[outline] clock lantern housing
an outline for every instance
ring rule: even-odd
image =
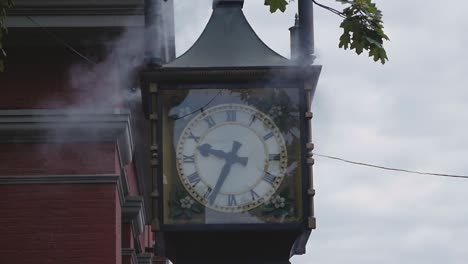
[[[269,49],[256,35],[242,13],[242,1],[216,1],[213,14],[204,32],[189,51],[170,63],[160,67],[148,68],[142,74],[142,94],[144,109],[150,121],[153,189],[153,230],[164,234],[165,252],[170,259],[177,259],[177,263],[217,262],[222,264],[225,257],[242,264],[245,260],[277,261],[274,263],[287,263],[294,243],[305,233],[314,228],[311,148],[310,137],[311,101],[320,72],[321,66],[298,66]]]

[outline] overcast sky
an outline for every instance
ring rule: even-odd
[[[358,56],[351,52],[338,49],[339,28],[340,18],[320,8],[315,8],[316,63],[324,66],[313,103],[314,117],[313,135],[317,153],[336,156],[356,161],[413,170],[453,174],[468,175],[468,56],[465,48],[468,42],[468,18],[465,14],[468,7],[467,1],[405,0],[375,1],[384,14],[385,29],[392,42],[385,43],[390,61],[384,66],[374,62],[365,55]],[[316,157],[315,174],[317,230],[312,233],[305,255],[293,257],[292,264],[318,263],[383,264],[420,264],[437,263],[468,264],[468,180],[415,175],[379,170]],[[263,41],[280,54],[289,56],[289,28],[292,24],[297,7],[293,2],[285,14],[270,15],[262,0],[246,0],[244,11],[251,24]],[[211,14],[211,0],[176,0],[176,26],[178,54],[190,47],[201,32]],[[321,0],[323,4],[342,9],[341,5],[331,0]]]

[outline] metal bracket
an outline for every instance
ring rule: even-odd
[[[152,232],[156,232],[160,231],[160,227],[159,220],[155,218],[155,219],[152,220],[151,227]]]
[[[155,198],[155,199],[159,198],[159,192],[156,190],[155,190],[150,194],[151,198]]]
[[[308,218],[308,228],[311,229],[316,229],[316,218],[312,216],[311,216],[309,217]]]
[[[150,83],[149,88],[150,93],[157,93],[158,91],[158,87],[156,83]]]
[[[151,113],[149,119],[150,117],[150,121],[151,120],[157,121],[159,119],[157,114],[155,113],[152,114]]]

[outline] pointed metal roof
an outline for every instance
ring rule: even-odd
[[[214,5],[214,10],[210,19],[206,27],[200,37],[188,51],[173,61],[163,66],[163,68],[200,67],[244,67],[267,66],[287,66],[292,64],[289,60],[270,49],[257,35],[252,28],[245,17],[242,10],[242,4],[233,4],[237,1],[219,1],[219,3]]]

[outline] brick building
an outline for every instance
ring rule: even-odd
[[[5,45],[8,52],[8,60],[5,72],[0,74],[0,193],[3,198],[0,202],[0,263],[77,263],[123,264],[165,263],[153,255],[153,237],[150,226],[149,198],[151,191],[148,169],[149,163],[146,129],[139,94],[135,91],[137,75],[133,69],[142,64],[144,56],[144,0],[50,0],[44,1],[16,0],[14,9],[10,10],[7,24],[9,31]],[[173,1],[165,1],[162,7],[164,36],[162,50],[167,60],[174,56],[173,39]]]

